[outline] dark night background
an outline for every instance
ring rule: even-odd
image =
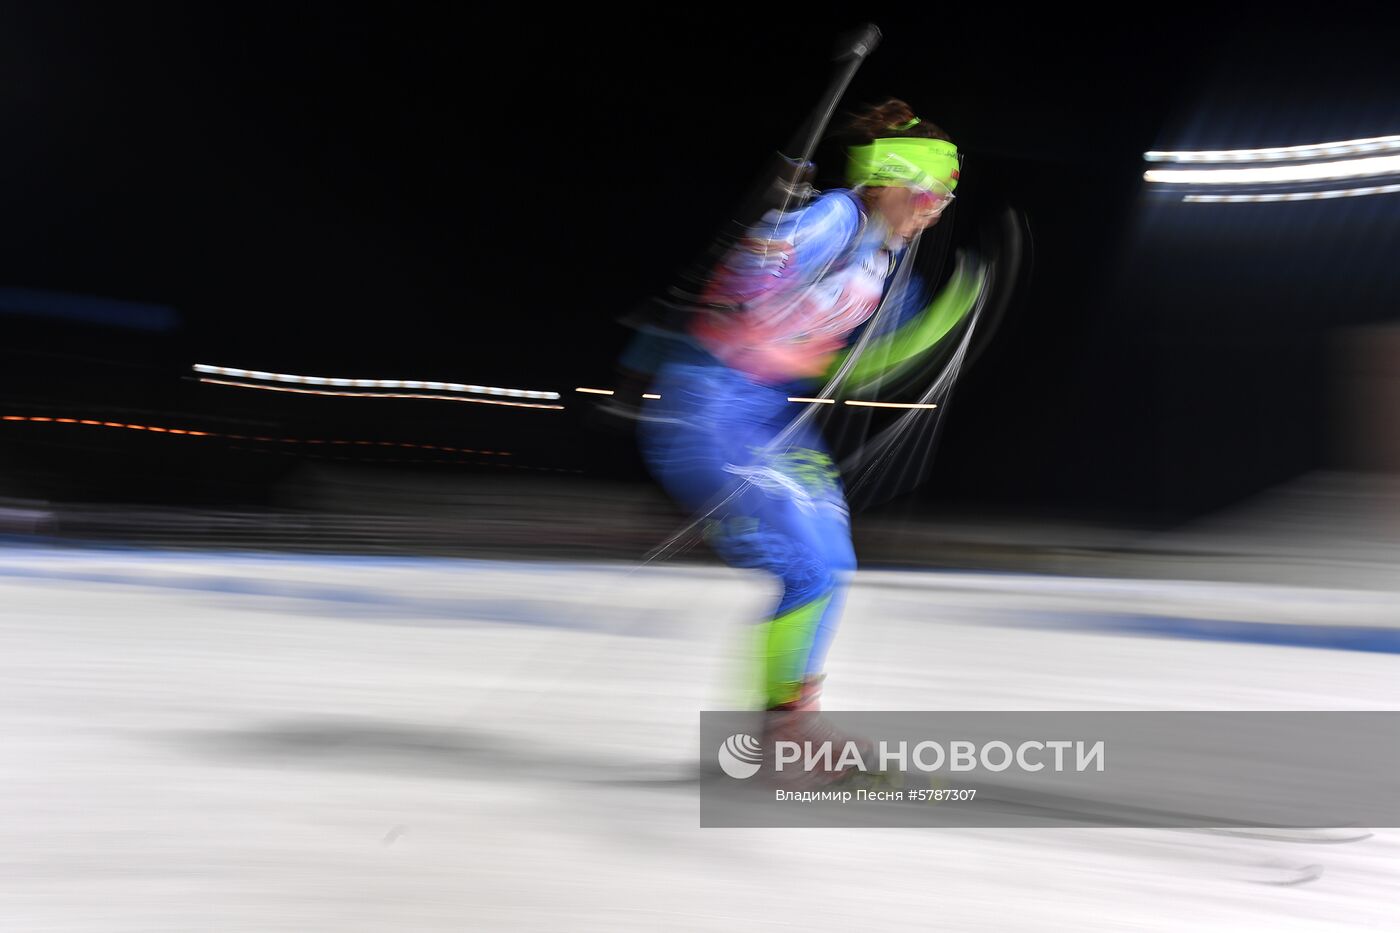
[[[6,5],[0,12],[0,205],[0,284],[174,307],[180,325],[160,334],[5,313],[0,400],[7,414],[44,414],[316,437],[368,437],[516,451],[516,461],[611,477],[639,477],[627,437],[596,429],[572,387],[615,384],[614,363],[628,335],[614,320],[665,285],[706,243],[771,153],[789,138],[825,86],[834,37],[866,18],[850,7],[785,14],[705,7],[687,14],[475,10],[464,4],[123,5]],[[1282,145],[1400,133],[1400,82],[1383,5],[1329,6],[1297,19],[1276,6],[1195,15],[1184,7],[1104,13],[1018,12],[987,4],[873,16],[885,39],[852,85],[848,103],[900,96],[951,133],[967,154],[958,233],[979,221],[978,204],[1010,203],[1026,213],[1034,241],[1034,273],[958,390],[932,476],[916,499],[1008,511],[1111,515],[1166,522],[1198,515],[1330,462],[1329,346],[1343,327],[1395,320],[1400,195],[1300,204],[1194,206],[1153,199],[1141,179],[1145,149]],[[291,463],[285,454],[119,431],[8,423],[0,447],[0,495],[254,503]],[[314,398],[202,386],[187,378],[193,362],[316,375],[432,379],[561,391],[569,413],[529,412],[452,403]]]

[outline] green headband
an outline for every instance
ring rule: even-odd
[[[925,138],[900,137],[876,139],[871,144],[850,148],[847,173],[848,181],[854,186],[914,186],[926,184],[930,178],[953,190],[958,184],[960,162],[957,147],[949,141]]]

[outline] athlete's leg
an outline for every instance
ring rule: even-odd
[[[727,564],[763,570],[777,578],[783,590],[775,610],[759,631],[762,686],[767,707],[790,705],[800,698],[806,682],[821,669],[844,599],[845,582],[854,566],[846,509],[835,469],[815,429],[787,432],[785,444],[775,450],[771,444],[795,414],[783,391],[756,385],[723,367],[682,365],[664,368],[656,386],[661,402],[650,410],[656,420],[643,423],[643,450],[653,471],[670,493],[687,507],[705,512],[724,502],[704,519],[707,538]]]

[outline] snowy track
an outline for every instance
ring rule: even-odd
[[[1400,830],[1348,845],[1308,846],[1142,830],[699,830],[693,783],[697,710],[733,706],[742,620],[759,614],[768,597],[762,581],[730,571],[461,561],[188,555],[135,552],[0,550],[0,806],[8,844],[0,854],[0,929],[123,931],[257,930],[318,931],[872,929],[1400,929]],[[1008,576],[863,573],[832,656],[830,706],[854,709],[1395,709],[1400,656],[1380,648],[1336,650],[1236,639],[1228,625],[1287,624],[1315,635],[1329,626],[1386,633],[1394,594]],[[1146,637],[1121,621],[1151,614],[1227,625],[1223,639]],[[1308,884],[1280,885],[1311,863],[1324,871]]]

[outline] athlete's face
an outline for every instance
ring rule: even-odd
[[[908,187],[889,187],[881,190],[877,197],[877,205],[891,231],[899,238],[907,240],[938,222],[952,199],[951,192]]]

